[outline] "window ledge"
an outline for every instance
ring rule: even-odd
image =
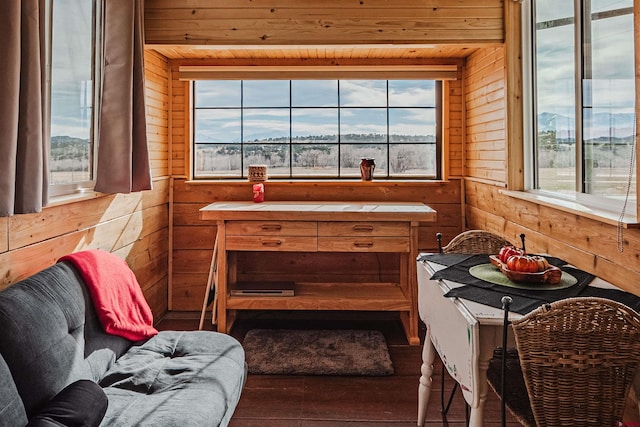
[[[410,178],[404,179],[393,179],[375,178],[371,181],[363,181],[359,178],[325,179],[315,179],[311,178],[307,179],[292,179],[286,178],[284,179],[277,178],[264,181],[264,185],[281,185],[312,184],[315,186],[346,186],[353,187],[354,185],[373,186],[400,186],[404,184],[439,184],[448,181],[430,178],[420,179],[414,179]],[[184,182],[189,185],[243,185],[255,183],[246,179],[186,179]]]
[[[608,224],[617,226],[619,223],[620,212],[611,211],[595,208],[584,203],[556,198],[524,191],[520,191],[500,190],[500,193],[510,197],[538,204],[544,206],[557,209],[564,212],[588,218]],[[625,214],[622,223],[623,228],[640,228],[635,210],[635,205],[629,205]]]
[[[91,190],[82,190],[74,193],[54,196],[50,197],[48,203],[46,207],[50,207],[87,200],[97,198],[105,194]]]

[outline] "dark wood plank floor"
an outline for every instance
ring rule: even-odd
[[[231,427],[306,427],[310,426],[329,427],[376,427],[391,426],[396,427],[415,426],[417,419],[417,390],[420,373],[422,346],[409,346],[398,320],[390,313],[340,313],[248,312],[240,315],[231,332],[240,342],[248,330],[255,328],[336,328],[377,329],[385,335],[394,367],[394,375],[385,377],[297,376],[249,375],[242,396],[231,423]],[[465,406],[461,393],[457,391],[447,417],[443,417],[440,411],[441,367],[438,359],[435,369],[431,399],[428,406],[426,425],[430,427],[440,426],[465,427]],[[491,391],[485,409],[486,427],[498,427],[500,423],[500,403]],[[191,330],[199,327],[196,319],[164,319],[158,325],[159,329]],[[454,381],[445,373],[445,390],[450,390]],[[510,415],[507,422],[510,427],[519,426]],[[205,329],[213,329],[207,320]]]

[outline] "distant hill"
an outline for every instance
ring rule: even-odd
[[[89,140],[76,138],[67,136],[55,136],[51,138],[51,156],[52,160],[76,159],[80,158],[87,157],[90,150],[90,145]]]
[[[357,142],[386,141],[386,134],[342,134],[342,141]],[[333,143],[337,142],[338,138],[335,134],[333,135],[319,135],[297,136],[293,136],[293,141],[300,143],[323,143],[321,142]],[[405,135],[391,134],[389,139],[393,142],[435,142],[435,135]],[[245,134],[245,142],[252,143],[289,143],[289,137],[254,138]]]

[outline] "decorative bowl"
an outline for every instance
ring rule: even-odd
[[[511,270],[507,268],[506,264],[501,261],[496,255],[489,255],[490,262],[500,269],[505,276],[510,280],[516,282],[540,283],[549,284],[556,284],[560,283],[562,275],[562,270],[555,266],[550,266],[546,270],[534,273]]]

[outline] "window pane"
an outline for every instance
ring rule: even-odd
[[[289,176],[290,172],[289,164],[290,164],[289,144],[246,144],[243,146],[244,156],[244,164],[245,176],[248,176],[248,166],[253,164],[268,165],[268,177],[285,176]]]
[[[305,144],[303,145],[293,145],[293,174],[297,176],[338,177],[338,146],[335,144]]]
[[[241,110],[237,109],[206,109],[195,111],[195,143],[212,142],[230,143],[232,142],[237,143],[241,141]]]
[[[435,107],[435,81],[425,81],[403,80],[394,81],[390,79],[389,84],[389,107],[410,107],[414,106],[427,107]]]
[[[293,107],[338,107],[338,80],[295,80],[291,82],[291,95]]]
[[[585,75],[592,78],[583,82],[590,90],[586,91],[583,102],[584,136],[584,193],[621,198],[626,195],[629,176],[631,154],[634,133],[635,99],[633,24],[633,13],[610,16],[592,20],[590,27],[590,45],[593,53],[585,58],[592,60],[585,63]],[[592,1],[592,9],[632,7],[633,1],[608,2],[602,1]],[[631,193],[635,195],[635,185]]]
[[[195,154],[194,177],[204,177],[212,175],[231,177],[241,177],[241,156],[242,150],[240,144],[195,144]]]
[[[241,108],[241,81],[224,81],[200,81],[196,83],[195,100],[195,104],[196,108],[207,107],[226,107]]]
[[[340,98],[340,105],[346,107],[387,107],[386,86],[386,81],[353,80],[355,81],[344,80],[339,82]]]
[[[51,123],[50,184],[65,184],[92,180],[92,149],[93,69],[92,64],[93,0],[57,0],[52,3],[51,76]]]
[[[389,110],[389,138],[391,142],[418,142],[435,141],[436,126],[435,121],[435,109],[404,108],[404,109],[395,108]]]
[[[436,176],[436,143],[431,144],[390,144],[390,164],[391,168],[390,173],[395,176]]]
[[[292,142],[296,143],[301,142],[305,143],[310,142],[338,142],[338,112],[337,108],[329,109],[331,108],[297,109],[292,109],[292,120],[291,124],[292,130]]]
[[[362,158],[370,158],[375,160],[375,168],[373,174],[373,179],[380,178],[387,178],[387,144],[343,144],[341,147],[340,158],[341,162],[340,167],[340,174],[344,177],[360,177],[360,165]]]
[[[566,192],[574,192],[576,177],[576,146],[575,97],[574,36],[573,1],[561,0],[544,0],[536,2],[536,83],[537,137],[537,180],[538,188],[551,191]]]
[[[375,81],[302,80],[298,81],[252,81],[236,82],[242,86],[241,108],[232,107],[238,87],[225,81],[218,84],[194,82],[194,93],[198,107],[194,107],[195,177],[246,177],[249,164],[267,164],[270,178],[316,177],[321,178],[360,178],[360,162],[363,157],[376,159],[376,171],[373,177],[388,178],[389,142],[402,143],[393,146],[392,159],[395,176],[426,177],[418,171],[434,171],[438,164],[435,154],[435,131],[436,114],[435,81]],[[387,108],[386,99],[392,95],[399,107]],[[410,153],[424,158],[409,161]],[[199,155],[206,156],[205,160],[197,159]],[[391,88],[393,95],[387,93],[387,87]],[[289,98],[289,86],[293,90]],[[429,172],[429,178],[436,173]],[[279,97],[275,92],[282,91]]]
[[[289,80],[257,80],[255,81],[243,81],[243,107],[287,107],[290,105]]]
[[[382,142],[386,142],[387,130],[387,109],[344,108],[340,109],[340,126],[341,142],[356,142],[361,143]]]
[[[243,142],[249,142],[267,141],[272,142],[289,142],[290,127],[289,108],[285,109],[245,109],[243,119]]]

